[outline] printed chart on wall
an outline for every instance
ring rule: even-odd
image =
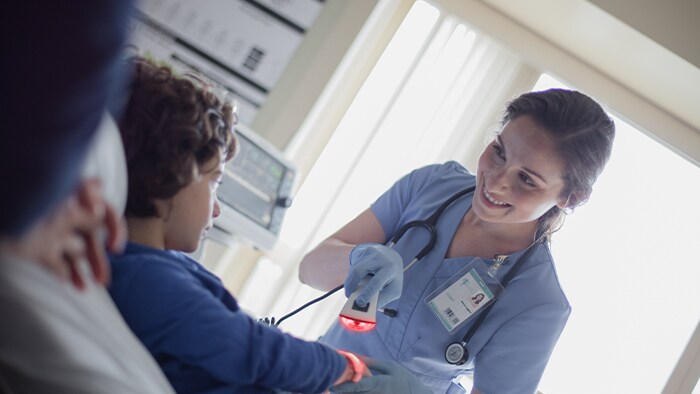
[[[139,52],[170,64],[176,70],[198,72],[223,88],[238,103],[239,117],[242,123],[250,124],[269,93],[273,88],[304,38],[305,33],[314,23],[324,4],[322,0],[142,0],[133,14],[131,29],[131,42]]]

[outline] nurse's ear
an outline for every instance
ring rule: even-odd
[[[565,197],[560,197],[557,201],[556,206],[561,209],[564,210],[569,207],[570,207],[571,195],[572,194],[570,194]]]
[[[571,192],[566,196],[559,199],[556,205],[559,208],[563,210],[567,213],[571,213],[576,207],[584,203],[587,199],[587,197],[583,197],[580,193],[575,192]]]

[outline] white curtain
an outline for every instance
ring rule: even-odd
[[[296,276],[298,263],[306,252],[359,213],[400,177],[415,168],[432,163],[456,160],[472,169],[491,132],[497,128],[500,114],[506,102],[533,86],[539,74],[497,43],[450,15],[446,15],[430,3],[418,1],[414,5],[362,87],[298,192],[293,205],[288,211],[278,246],[260,260],[239,297],[242,306],[253,315],[279,317],[322,293],[301,284]],[[336,317],[345,299],[342,291],[283,323],[280,328],[305,338],[316,339]]]

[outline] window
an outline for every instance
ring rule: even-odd
[[[697,256],[700,216],[700,169],[659,144],[621,119],[614,117],[617,133],[610,162],[596,184],[589,202],[576,210],[567,220],[562,230],[553,236],[552,249],[560,279],[573,308],[572,315],[553,354],[541,383],[543,393],[660,393],[700,319],[700,288],[696,283],[700,273]],[[538,90],[563,85],[549,76],[544,74],[533,89]]]

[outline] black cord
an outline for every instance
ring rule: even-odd
[[[267,317],[258,319],[259,322],[264,323],[270,326],[278,327],[281,323],[283,321],[292,316],[311,305],[320,301],[326,298],[335,293],[344,287],[342,284],[324,294],[308,302],[291,312],[281,318],[277,320],[273,317],[269,318]],[[394,317],[397,315],[397,311],[393,309],[384,309],[380,311],[390,317]]]
[[[262,322],[275,327],[280,326],[281,322],[292,316],[311,305],[320,301],[326,298],[335,293],[344,287],[342,284],[324,294],[308,302],[291,312],[276,321],[274,317],[270,318],[258,319]]]

